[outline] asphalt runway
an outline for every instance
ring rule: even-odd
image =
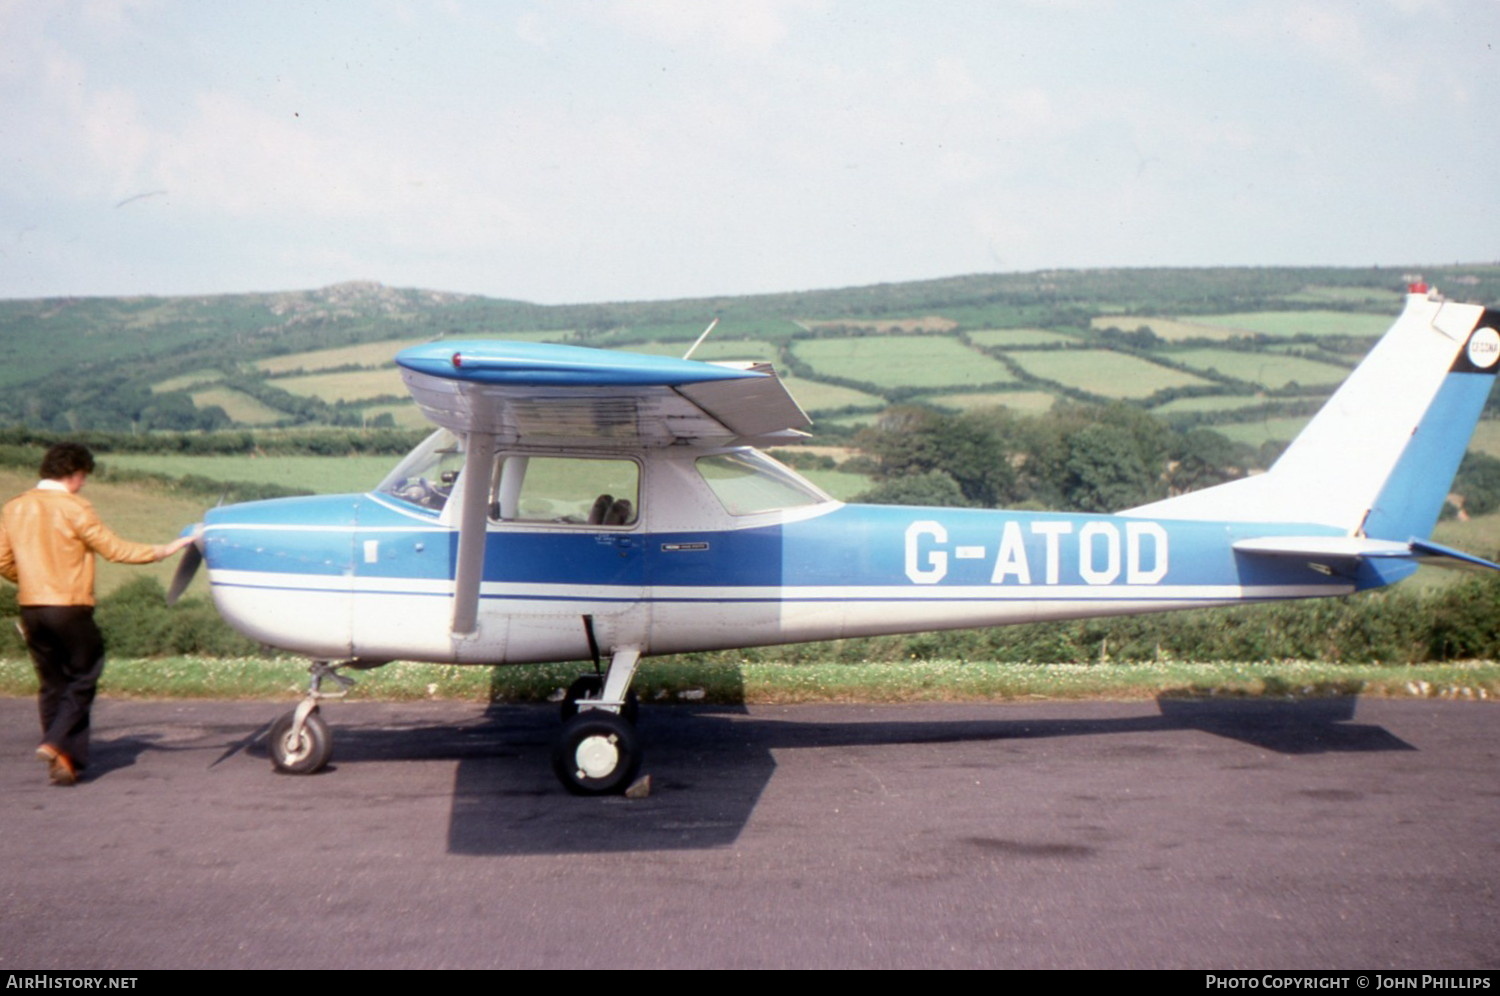
[[[1500,712],[1493,704],[1355,699],[886,706],[646,707],[640,723],[654,790],[647,800],[569,797],[553,779],[548,761],[557,722],[555,708],[454,703],[326,705],[335,740],[332,768],[311,778],[272,774],[260,736],[285,703],[101,701],[95,713],[96,766],[74,789],[51,788],[34,758],[36,720],[30,700],[0,699],[0,969],[629,967],[1496,968],[1500,963]]]

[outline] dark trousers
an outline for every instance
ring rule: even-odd
[[[23,606],[20,610],[21,621],[40,684],[39,709],[44,742],[66,752],[79,768],[88,763],[90,710],[104,665],[104,646],[102,636],[94,620],[92,606]]]

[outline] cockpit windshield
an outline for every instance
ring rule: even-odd
[[[832,501],[829,496],[783,465],[757,450],[748,448],[699,458],[696,462],[697,470],[726,510],[733,515],[744,515],[802,507]]]
[[[445,506],[464,463],[464,452],[458,439],[449,430],[439,429],[420,444],[378,485],[376,491],[406,502],[439,511]]]

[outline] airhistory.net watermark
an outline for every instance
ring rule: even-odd
[[[120,975],[78,975],[74,974],[29,972],[25,973],[6,973],[5,989],[24,989],[41,990],[64,989],[135,989],[139,977]]]

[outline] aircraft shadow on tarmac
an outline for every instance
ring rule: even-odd
[[[743,707],[676,706],[643,710],[641,728],[653,785],[649,798],[634,801],[619,797],[576,798],[565,794],[551,774],[550,757],[557,721],[555,710],[535,706],[493,705],[468,725],[413,725],[339,726],[335,762],[339,766],[379,760],[457,759],[448,843],[451,853],[485,855],[586,853],[707,849],[730,845],[739,837],[776,767],[774,752],[804,748],[959,743],[1196,730],[1288,755],[1416,749],[1380,726],[1354,723],[1355,696],[1281,701],[1160,698],[1157,714],[1106,718],[937,719],[915,722],[865,721],[818,724],[748,715]],[[263,730],[248,748],[251,754],[264,755]]]
[[[97,740],[93,744],[87,774],[88,778],[97,779],[111,772],[131,767],[146,753],[174,749],[161,743],[159,738],[154,736],[131,735]]]

